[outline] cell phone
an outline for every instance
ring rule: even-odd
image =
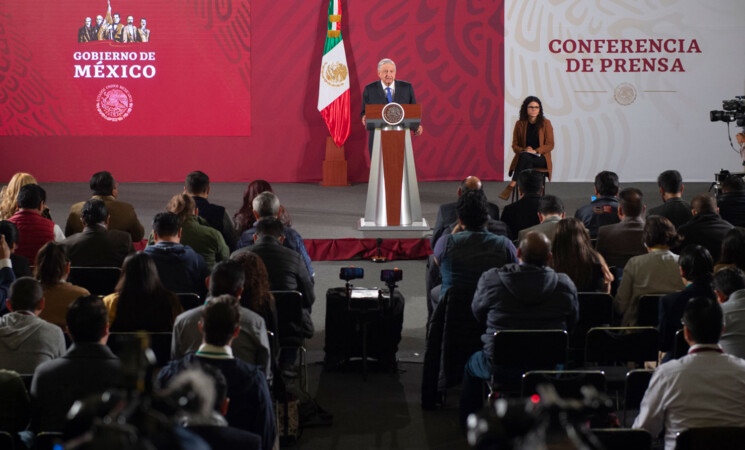
[[[595,201],[597,198],[596,196],[591,196],[591,201]]]
[[[340,272],[339,278],[343,280],[348,281],[355,279],[362,279],[364,276],[364,269],[360,267],[348,266],[350,267],[341,267]]]
[[[381,275],[380,280],[387,283],[401,281],[402,279],[403,271],[397,268],[393,269],[381,270]]]

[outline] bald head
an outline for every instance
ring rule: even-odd
[[[517,255],[523,263],[539,266],[544,266],[549,263],[551,256],[551,243],[547,237],[542,233],[533,231],[526,234],[519,246]]]
[[[464,193],[468,191],[475,190],[482,190],[482,184],[481,180],[477,177],[473,176],[469,176],[462,181],[461,181],[460,185],[458,189],[458,196],[460,196]]]

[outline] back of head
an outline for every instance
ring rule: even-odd
[[[93,195],[102,196],[111,196],[116,185],[114,178],[110,172],[106,171],[102,171],[96,173],[91,176],[89,184]]]
[[[543,187],[544,173],[539,171],[529,169],[521,171],[518,177],[517,183],[520,190],[523,194],[538,194]]]
[[[151,296],[160,294],[165,290],[160,280],[156,266],[151,256],[141,251],[128,255],[124,260],[120,277],[115,290],[120,294],[120,302],[131,299],[135,300],[148,301]]]
[[[21,187],[30,184],[37,184],[36,179],[31,174],[19,172],[13,175],[7,186],[3,187],[0,191],[2,197],[0,200],[0,214],[2,217],[9,218],[14,214],[17,208],[17,198]]]
[[[18,207],[22,209],[38,209],[41,207],[41,203],[45,200],[46,195],[43,189],[37,184],[29,184],[20,188],[17,198]]]
[[[56,285],[62,279],[66,272],[66,268],[68,260],[65,248],[60,244],[52,241],[44,244],[37,253],[35,261],[34,276],[44,287],[50,287]]]
[[[741,269],[745,269],[745,228],[741,227],[734,227],[727,232],[722,242],[722,249],[719,264],[733,264]]]
[[[262,179],[258,179],[251,182],[247,187],[246,191],[244,195],[244,200],[248,199],[251,203],[255,197],[264,192],[273,192],[273,188],[271,187],[270,183]]]
[[[628,217],[640,217],[643,211],[643,194],[638,188],[625,188],[619,192],[619,203],[624,215]]]
[[[683,186],[683,181],[680,173],[676,170],[668,170],[661,173],[658,177],[658,186],[666,193],[673,194],[677,194],[682,192]]]
[[[97,343],[105,335],[108,322],[108,310],[101,297],[93,295],[89,295],[80,297],[71,303],[66,314],[66,322],[70,335],[75,343]]]
[[[586,286],[592,272],[592,265],[598,260],[592,247],[589,234],[582,221],[575,218],[566,218],[560,220],[557,224],[554,237],[551,243],[552,265],[555,270],[566,274],[579,286]]]
[[[467,230],[479,230],[483,228],[488,219],[488,205],[486,197],[483,190],[469,190],[462,193],[458,199],[456,208],[458,217]]]
[[[7,220],[2,220],[0,223],[0,235],[4,236],[6,242],[11,249],[14,244],[18,242],[19,232],[18,234],[18,229],[15,224]]]
[[[279,219],[275,217],[265,217],[260,220],[256,222],[256,235],[260,237],[265,236],[270,236],[278,239],[279,238],[284,235],[284,227]]]
[[[204,172],[200,171],[193,171],[186,176],[185,182],[185,186],[188,193],[193,195],[197,195],[206,194],[209,187],[209,178]]]
[[[717,344],[721,336],[723,325],[723,312],[718,302],[712,298],[704,297],[697,297],[689,300],[685,307],[683,318],[683,324],[688,329],[691,339],[697,344]]]
[[[656,246],[661,246],[674,247],[679,241],[675,228],[669,220],[663,216],[651,215],[646,218],[642,236],[645,246],[650,249]]]
[[[153,227],[153,231],[160,237],[170,237],[177,236],[181,226],[181,222],[178,216],[171,212],[163,212],[155,215],[152,225]]]
[[[713,275],[713,259],[707,249],[700,245],[687,245],[680,253],[678,261],[682,271],[683,275],[687,280],[691,281]]]
[[[698,214],[717,213],[717,203],[716,199],[712,196],[707,194],[702,194],[695,196],[691,203],[692,209]]]
[[[545,195],[539,200],[538,207],[538,212],[544,216],[555,215],[559,215],[564,214],[565,210],[563,202],[558,197],[551,195]]]
[[[280,202],[278,197],[274,193],[266,191],[261,193],[255,197],[252,203],[253,210],[262,218],[267,217],[276,217],[280,210]]]
[[[196,206],[194,199],[189,194],[177,194],[171,198],[166,208],[167,211],[177,215],[182,223],[192,217],[194,214]]]
[[[43,289],[40,283],[32,277],[21,277],[14,281],[10,287],[8,300],[13,311],[35,311],[38,307],[44,295]]]
[[[264,310],[264,302],[271,301],[270,286],[267,269],[262,259],[256,254],[250,251],[242,251],[231,256],[231,259],[240,263],[243,268],[245,276],[244,286],[244,290],[240,299],[241,305],[256,312],[260,312]]]
[[[460,185],[460,190],[461,194],[467,191],[472,190],[482,190],[482,183],[480,179],[474,176],[470,176],[463,179]]]
[[[545,266],[548,262],[551,255],[551,244],[547,237],[542,233],[533,231],[526,234],[521,242],[519,247],[520,253],[520,259],[526,264],[538,266]]]
[[[618,194],[619,190],[619,183],[618,176],[616,173],[609,171],[600,171],[595,178],[595,188],[598,194],[602,196],[614,196]]]
[[[722,182],[722,190],[727,193],[732,192],[741,192],[745,191],[745,181],[742,176],[731,174]]]
[[[734,292],[745,289],[745,272],[738,268],[728,268],[730,267],[721,269],[714,274],[713,283],[714,288],[728,297]]]
[[[230,295],[220,295],[209,299],[205,304],[201,312],[204,337],[204,341],[209,344],[219,346],[224,346],[228,344],[240,320],[240,312],[237,299]]]
[[[245,282],[245,273],[243,267],[238,261],[231,260],[222,261],[215,265],[210,276],[209,287],[209,297],[215,297],[225,295],[230,295],[235,296],[242,289]]]
[[[105,222],[108,216],[108,211],[103,200],[91,199],[84,203],[81,213],[83,221],[88,226]]]

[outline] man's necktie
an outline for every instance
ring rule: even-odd
[[[389,103],[393,102],[391,93],[391,89],[390,87],[386,87],[385,89],[386,91],[386,95],[388,103]]]

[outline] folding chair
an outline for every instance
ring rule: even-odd
[[[0,449],[7,450],[15,450],[15,444],[13,436],[9,433],[5,431],[0,431]]]
[[[599,392],[605,392],[606,388],[605,374],[601,371],[569,370],[565,371],[534,371],[526,372],[522,377],[522,382],[521,397],[528,397],[537,393],[537,386],[544,384],[552,384],[561,398],[574,398],[579,399],[583,398],[581,390],[584,386],[592,386]]]
[[[659,324],[659,306],[661,298],[664,294],[656,294],[652,295],[647,295],[643,296],[639,299],[637,319],[637,326],[646,326],[657,327]]]
[[[303,297],[301,292],[297,291],[271,291],[274,297],[277,311],[278,329],[278,335],[280,350],[285,349],[295,349],[299,351],[300,363],[303,376],[303,386],[307,392],[308,373],[305,343],[305,338],[302,332],[303,326]]]
[[[578,292],[579,314],[579,320],[569,338],[570,363],[574,367],[581,367],[583,363],[584,350],[587,331],[594,327],[607,326],[611,326],[613,313],[612,306],[613,297],[605,293],[595,292]]]
[[[745,442],[745,427],[703,427],[701,428],[692,428],[679,433],[676,438],[676,450],[708,450],[715,448],[718,450],[741,450]]]
[[[587,368],[593,367],[602,368],[606,374],[609,389],[619,393],[624,384],[626,372],[630,369],[642,367],[645,361],[658,361],[659,333],[655,327],[597,327],[589,330],[586,337],[585,350],[585,362]]]
[[[179,300],[184,311],[196,308],[203,304],[199,295],[194,293],[177,293]]]
[[[71,267],[68,281],[73,284],[83,287],[89,291],[92,295],[108,295],[114,292],[121,274],[120,268],[116,267]]]
[[[143,333],[148,337],[149,343],[149,347],[154,353],[158,367],[165,366],[170,360],[171,350],[172,332],[149,332],[140,331],[136,332],[110,332],[107,345],[113,353],[120,357],[125,350],[128,344],[134,340],[138,340]]]
[[[623,426],[629,425],[629,412],[639,410],[643,397],[646,391],[654,371],[645,369],[636,369],[627,372],[625,380],[623,403]]]
[[[590,430],[600,442],[606,450],[651,450],[652,446],[652,436],[648,431],[641,429],[634,429],[616,428],[614,429],[594,429]]]

